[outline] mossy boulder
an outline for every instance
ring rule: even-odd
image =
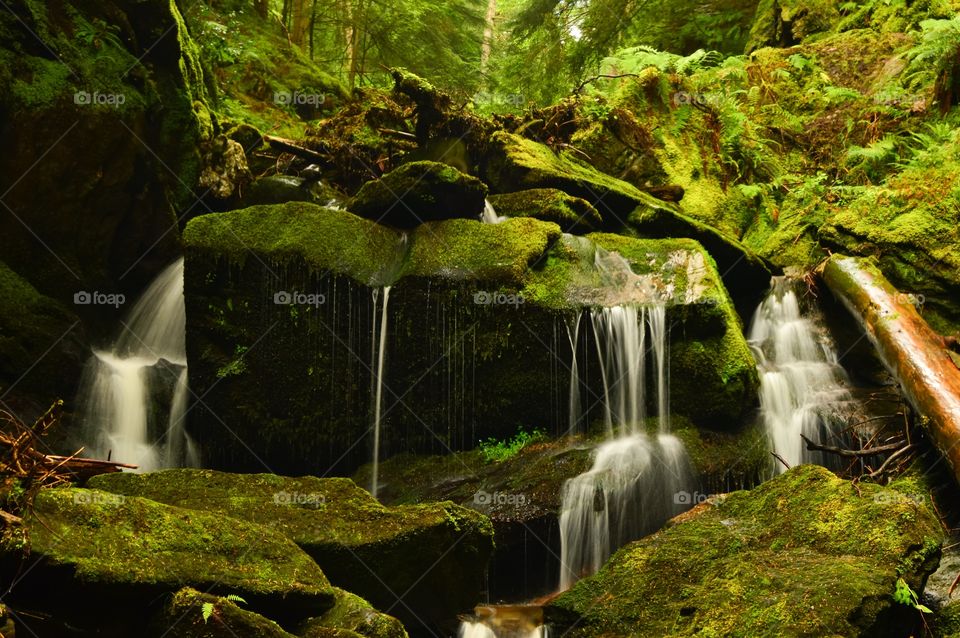
[[[701,243],[715,261],[730,294],[752,308],[751,303],[768,288],[772,273],[766,262],[741,242],[727,236],[710,226],[678,212],[644,207],[639,207],[628,218],[629,229],[644,237],[682,237],[694,239]]]
[[[425,223],[406,235],[348,213],[298,202],[205,216],[190,221],[185,232],[186,258],[187,349],[191,362],[191,386],[205,400],[190,412],[189,429],[204,451],[206,465],[219,469],[259,471],[261,458],[274,470],[289,474],[350,473],[371,457],[370,410],[378,389],[372,381],[377,366],[383,308],[387,306],[380,457],[402,452],[439,453],[473,448],[479,439],[511,437],[520,427],[540,427],[558,436],[569,423],[568,367],[573,357],[567,323],[595,306],[664,303],[675,326],[672,339],[700,341],[712,356],[678,358],[674,376],[676,389],[697,393],[707,384],[724,399],[709,414],[702,402],[675,402],[679,412],[700,405],[697,423],[722,430],[756,404],[756,367],[714,263],[695,240],[645,240],[609,235],[585,238],[562,234],[555,224],[519,217],[495,225],[460,219]],[[599,250],[622,252],[626,259],[611,280],[595,265]],[[318,402],[317,395],[338,399]],[[225,422],[238,438],[226,434]]]
[[[705,635],[743,636],[774,635],[845,636],[907,636],[919,621],[916,611],[892,600],[897,579],[902,577],[917,592],[938,563],[943,531],[932,509],[921,500],[875,485],[861,483],[855,486],[819,466],[797,466],[749,492],[736,492],[707,503],[661,532],[621,548],[595,576],[582,580],[547,606],[547,620],[574,636],[626,636],[641,633],[664,636]]]
[[[87,353],[84,343],[84,332],[78,318],[68,307],[40,293],[26,280],[0,262],[0,330],[0,393],[6,402],[20,412],[23,419],[37,417],[54,399],[73,396]]]
[[[187,211],[198,199],[197,186],[202,167],[202,148],[214,138],[216,125],[207,104],[208,96],[198,50],[190,37],[175,2],[167,0],[114,0],[105,2],[18,2],[0,17],[0,85],[8,87],[0,96],[0,135],[4,140],[4,151],[0,157],[0,190],[11,213],[0,216],[0,240],[4,260],[45,294],[66,303],[77,290],[123,292],[131,296],[179,252],[176,215]]]
[[[417,161],[404,164],[376,180],[367,182],[349,203],[348,208],[357,215],[399,228],[413,228],[425,222],[457,218],[478,219],[483,210],[487,191],[486,185],[479,180],[463,173],[449,165],[430,161]]]
[[[11,602],[55,611],[54,618],[82,627],[94,625],[111,635],[119,628],[129,629],[130,622],[141,621],[164,596],[188,585],[222,597],[234,593],[246,599],[248,608],[289,626],[333,608],[336,595],[322,571],[307,554],[281,533],[260,525],[215,513],[175,507],[135,496],[124,496],[94,489],[60,488],[40,491],[25,521],[25,527],[8,538],[3,549],[3,565],[8,577],[20,574]],[[50,602],[49,583],[58,582],[59,599]],[[26,560],[33,567],[20,573]]]
[[[581,234],[601,229],[603,221],[598,210],[583,198],[571,196],[560,190],[545,188],[538,188],[491,196],[489,201],[499,215],[506,217],[529,217],[557,224],[563,232]]]
[[[632,185],[601,172],[570,151],[556,151],[538,142],[502,131],[492,136],[484,170],[484,178],[495,193],[507,193],[529,189],[546,188],[558,189],[572,196],[582,198],[598,210],[603,219],[604,229],[616,229],[623,227],[630,212],[639,207],[659,208],[667,205]]]
[[[297,638],[275,622],[245,608],[245,602],[198,591],[191,587],[185,587],[171,596],[169,602],[156,614],[147,630],[147,636],[167,636],[171,638],[287,638]],[[209,616],[205,619],[204,605],[210,610]]]
[[[298,634],[303,638],[324,638],[331,631],[348,631],[367,638],[408,638],[405,628],[396,618],[379,612],[369,603],[361,597],[341,589],[336,589],[336,605],[321,617],[307,620],[299,629]]]
[[[92,480],[90,484],[118,495],[146,498],[185,509],[204,511],[204,516],[229,517],[258,524],[292,540],[316,561],[333,583],[367,599],[379,609],[402,619],[409,626],[434,627],[471,608],[479,600],[486,564],[493,547],[493,531],[488,520],[480,514],[448,502],[386,508],[367,492],[348,479],[288,478],[265,474],[246,475],[184,469],[137,475],[129,474],[104,475]],[[395,636],[398,627],[381,619],[370,619],[380,630],[373,638]],[[356,607],[356,601],[340,595],[340,604]],[[344,616],[355,617],[358,611],[341,607]]]
[[[798,44],[810,35],[830,31],[840,20],[840,10],[836,4],[827,0],[761,0],[756,10],[747,46],[747,53],[763,47],[788,47]]]

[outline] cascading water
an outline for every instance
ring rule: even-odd
[[[563,489],[560,519],[561,545],[560,590],[568,589],[579,578],[596,572],[615,549],[657,529],[668,519],[682,512],[688,504],[677,496],[692,485],[692,468],[683,444],[669,433],[669,392],[666,353],[668,339],[664,305],[647,308],[625,307],[602,308],[591,312],[591,321],[595,334],[603,386],[605,418],[609,440],[598,448],[590,470],[566,482]],[[646,332],[648,328],[653,352],[657,394],[658,434],[652,438],[645,431]],[[578,381],[571,383],[571,389],[580,389]]]
[[[498,215],[491,203],[487,200],[483,211],[481,215],[481,222],[488,224],[497,224],[505,221],[509,217]]]
[[[173,466],[199,466],[199,453],[184,428],[189,393],[185,344],[185,315],[183,293],[183,260],[180,259],[162,272],[150,285],[132,309],[118,338],[109,350],[95,350],[84,374],[79,402],[82,409],[87,442],[87,454],[136,465],[141,472]]]
[[[761,378],[761,414],[773,451],[791,466],[806,463],[827,464],[831,461],[823,452],[807,450],[801,434],[817,442],[826,443],[835,435],[854,402],[847,387],[845,373],[837,361],[837,355],[827,335],[810,316],[804,316],[792,281],[782,276],[773,279],[770,293],[756,310],[748,338],[757,360]],[[780,463],[776,463],[774,472],[778,473],[787,469]]]
[[[480,605],[474,611],[474,615],[462,619],[458,633],[458,638],[550,638],[549,626],[544,624],[542,607],[531,605]]]
[[[380,316],[379,335],[375,332],[373,342],[377,344],[377,348],[375,364],[376,375],[373,381],[373,392],[374,396],[373,411],[373,452],[371,485],[370,492],[376,498],[378,494],[380,433],[381,426],[383,382],[385,354],[388,332],[388,311],[390,286],[384,286],[382,290],[383,302]],[[373,304],[374,324],[376,327],[377,301],[379,290],[375,289],[373,293]]]

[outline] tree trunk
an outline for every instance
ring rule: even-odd
[[[859,321],[878,351],[884,363],[900,382],[904,395],[920,416],[920,420],[960,481],[960,371],[949,354],[943,338],[933,331],[915,309],[913,296],[898,292],[885,278],[876,266],[868,260],[834,255],[825,265],[822,276],[827,285]]]
[[[254,0],[254,6],[255,10],[259,17],[266,19],[268,16],[269,0]]]
[[[495,29],[495,21],[497,6],[496,0],[488,0],[482,44],[481,53],[480,69],[481,75],[486,74],[492,50],[492,46]]]
[[[292,0],[292,24],[290,33],[291,37],[291,41],[295,44],[300,45],[304,43],[310,20],[310,12],[308,8],[309,0]]]

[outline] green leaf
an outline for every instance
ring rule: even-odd
[[[211,602],[204,602],[201,607],[202,615],[205,624],[213,614],[214,610],[214,604]]]

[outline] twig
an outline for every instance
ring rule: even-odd
[[[790,465],[779,454],[773,451],[770,453],[779,461],[784,465],[786,469],[790,469]]]
[[[846,457],[858,457],[873,456],[895,451],[900,450],[903,445],[902,443],[897,443],[858,450],[852,450],[819,444],[814,442],[801,433],[801,438],[806,442],[808,450],[818,450]]]

